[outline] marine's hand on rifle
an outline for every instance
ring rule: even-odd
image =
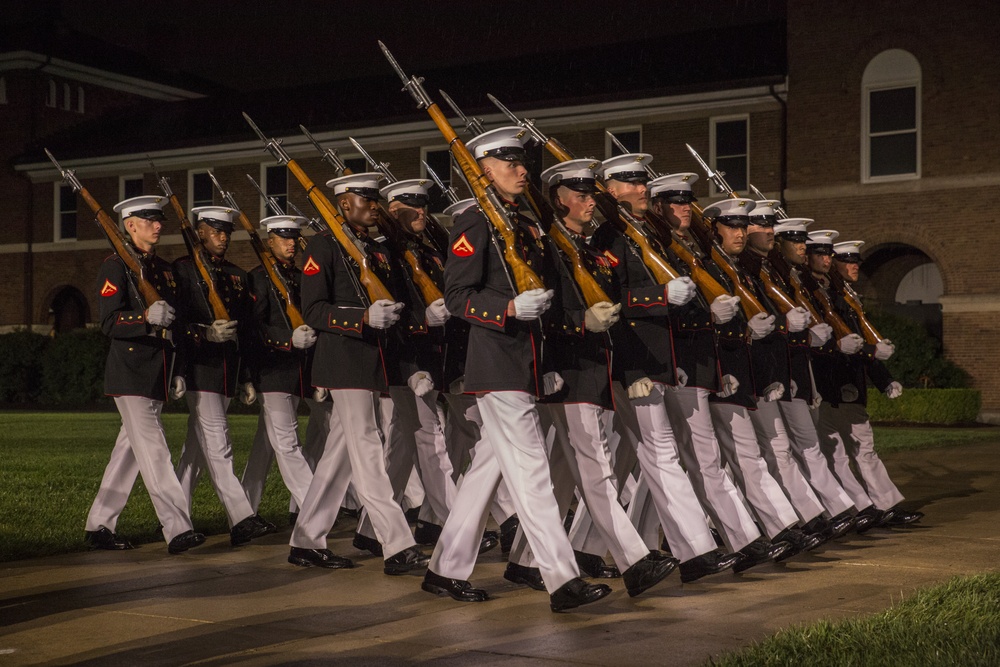
[[[715,323],[720,324],[724,324],[730,321],[735,315],[738,309],[740,298],[735,296],[723,295],[719,295],[710,305],[710,309]]]
[[[644,377],[637,380],[630,385],[627,390],[627,395],[629,399],[636,399],[648,397],[652,391],[654,384],[651,379],[647,377]]]
[[[772,402],[780,399],[784,395],[785,389],[784,385],[779,382],[773,382],[765,388],[762,397],[765,402]]]
[[[242,383],[238,388],[239,398],[243,404],[248,406],[253,404],[256,400],[257,396],[255,388],[251,382]]]
[[[838,340],[838,346],[841,352],[848,355],[856,354],[860,351],[864,343],[864,339],[858,334],[853,333],[845,336]]]
[[[397,322],[400,318],[400,312],[405,305],[401,302],[396,302],[385,299],[380,299],[371,305],[366,312],[365,317],[365,322],[371,327],[377,329],[387,329]]]
[[[759,313],[750,318],[748,325],[753,340],[759,340],[770,334],[774,329],[775,316],[763,313]]]
[[[609,302],[602,301],[595,304],[586,311],[584,318],[586,330],[596,333],[604,333],[620,319],[619,312],[621,309],[621,304],[613,304]]]
[[[513,314],[516,319],[521,320],[532,320],[536,319],[549,309],[554,294],[554,290],[546,290],[543,288],[529,289],[518,295],[512,300]]]
[[[671,280],[667,283],[668,301],[671,305],[679,306],[684,305],[693,299],[697,292],[697,288],[693,281],[688,276],[684,276]]]
[[[877,342],[874,355],[877,360],[886,360],[894,354],[895,350],[895,346],[888,339],[884,339]]]
[[[443,326],[447,320],[451,315],[446,306],[443,297],[430,303],[425,310],[425,316],[427,325],[432,327],[439,326]]]
[[[292,346],[298,349],[307,349],[311,347],[316,343],[317,337],[316,331],[307,325],[303,324],[295,329],[292,334],[291,341]]]
[[[209,341],[215,343],[223,343],[229,341],[235,341],[237,337],[237,326],[238,322],[235,320],[223,320],[219,319],[214,321],[211,325],[206,325],[205,338]]]
[[[726,398],[736,393],[740,385],[739,381],[735,376],[728,374],[722,376],[721,390],[715,393],[717,397]]]
[[[545,396],[553,394],[561,390],[564,385],[564,380],[560,374],[556,372],[548,372],[543,375],[543,391]]]
[[[894,399],[899,397],[903,392],[903,388],[901,384],[897,381],[892,381],[884,391],[885,395],[890,399]]]
[[[186,382],[184,376],[173,376],[169,394],[169,398],[176,400],[182,399],[186,392]]]
[[[805,330],[811,318],[811,316],[807,309],[800,306],[791,310],[786,313],[786,323],[788,331],[793,333]]]
[[[164,300],[159,300],[150,305],[145,312],[145,318],[148,323],[163,328],[169,327],[175,319],[176,315],[176,310]]]
[[[824,322],[812,326],[809,330],[810,347],[821,347],[827,343],[832,336],[833,330],[832,326]]]
[[[433,381],[431,375],[425,371],[417,371],[407,379],[407,384],[417,397],[423,397],[433,389]]]

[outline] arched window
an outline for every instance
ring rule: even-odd
[[[67,83],[63,83],[63,101],[62,108],[65,110],[69,110],[72,108],[71,91],[71,86]]]
[[[78,86],[77,93],[77,100],[76,111],[81,114],[85,113],[85,94],[83,86]]]
[[[913,55],[901,49],[890,49],[879,54],[870,61],[864,72],[862,82],[862,161],[861,170],[863,182],[912,179],[920,177],[921,71],[919,63]]]
[[[47,107],[55,108],[57,104],[56,100],[57,96],[57,86],[55,81],[49,78],[48,85],[48,92],[45,103]]]

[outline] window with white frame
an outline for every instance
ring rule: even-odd
[[[349,157],[351,158],[344,158],[345,168],[353,173],[365,173],[370,171],[370,168],[366,160],[362,157]]]
[[[57,106],[57,85],[55,81],[49,78],[48,83],[48,90],[45,103],[47,107],[54,108]]]
[[[119,179],[119,199],[120,201],[144,195],[144,178],[142,174],[122,176]]]
[[[735,192],[747,191],[749,179],[749,118],[745,115],[740,116],[712,118],[710,122],[710,167],[723,174],[726,181]],[[710,183],[710,193],[714,195],[720,192]]]
[[[637,153],[642,151],[642,126],[630,126],[628,127],[607,128],[605,136],[605,156],[608,158],[627,153]],[[609,132],[614,135],[614,138],[625,147],[625,150],[618,146],[616,142],[607,133]]]
[[[63,97],[62,110],[70,110],[72,107],[71,90],[71,86],[67,83],[63,83]]]
[[[862,76],[862,161],[861,170],[863,183],[916,178],[920,177],[920,125],[921,69],[919,63],[913,55],[901,49],[890,49],[879,54],[869,62]]]
[[[421,173],[423,178],[430,179],[430,175],[422,163],[424,162],[434,171],[447,188],[452,185],[452,175],[450,151],[446,148],[424,148],[422,150],[421,160],[422,158]],[[430,201],[428,209],[430,213],[441,213],[450,203],[449,198],[435,186],[430,192]]]
[[[207,171],[188,171],[188,212],[195,207],[214,205],[214,197],[213,184]]]
[[[288,208],[288,176],[287,167],[283,165],[262,165],[262,170],[261,177],[263,190],[269,197],[273,197],[282,211],[289,213]],[[274,214],[272,210],[268,207],[267,202],[262,202],[264,217],[266,217]]]
[[[71,186],[54,183],[54,209],[55,213],[54,226],[54,241],[77,240],[77,195]]]
[[[77,100],[76,111],[81,114],[85,113],[85,95],[84,88],[80,85],[77,89]]]

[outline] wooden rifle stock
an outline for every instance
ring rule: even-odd
[[[443,298],[443,294],[440,288],[425,270],[415,253],[408,246],[402,235],[402,230],[398,227],[400,223],[392,217],[380,203],[376,221],[376,225],[385,237],[393,252],[404,259],[409,266],[413,282],[420,291],[425,306],[429,305],[435,301]]]
[[[711,304],[717,297],[725,295],[730,296],[729,290],[707,271],[701,259],[695,255],[692,249],[677,234],[670,226],[668,222],[649,210],[646,217],[650,221],[652,229],[656,230],[661,244],[668,247],[688,266],[691,279],[696,285],[707,303]]]
[[[824,319],[820,312],[815,308],[814,302],[809,296],[808,292],[803,285],[800,277],[796,271],[790,271],[788,281],[795,292],[796,303],[809,311],[815,322],[822,322]]]
[[[775,281],[770,272],[771,271],[762,265],[760,273],[760,278],[764,286],[767,297],[778,306],[782,313],[786,313],[793,309],[799,307],[799,304],[788,295]]]
[[[733,262],[724,252],[717,241],[710,238],[711,232],[709,224],[704,218],[703,211],[697,204],[692,203],[692,231],[700,229],[705,236],[711,249],[711,257],[713,261],[729,278],[733,286],[733,295],[740,297],[740,304],[747,319],[761,313],[767,313],[766,309],[759,301],[748,286],[744,283],[738,269]]]
[[[829,295],[819,282],[811,276],[802,276],[802,282],[803,288],[810,291],[815,299],[820,305],[824,321],[832,327],[834,333],[834,337],[838,340],[855,332],[844,321],[837,312]]]
[[[251,244],[272,284],[279,294],[285,305],[285,312],[291,329],[296,329],[304,324],[304,320],[298,308],[293,302],[287,285],[284,279],[278,272],[277,261],[270,249],[265,245],[254,227],[245,214],[239,209],[239,216],[240,224],[249,235]]]
[[[859,297],[850,285],[845,282],[841,281],[843,298],[848,305],[857,315],[862,330],[862,334],[866,343],[873,345],[884,339],[880,333],[868,319],[865,314]]]

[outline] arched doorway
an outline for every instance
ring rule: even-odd
[[[52,300],[49,310],[50,320],[55,334],[62,333],[84,327],[90,319],[89,306],[85,297],[80,290],[72,286],[65,286],[57,291]]]
[[[885,243],[877,246],[864,255],[862,285],[863,292],[870,297],[869,304],[890,313],[921,323],[932,336],[942,340],[942,310],[940,299],[944,291],[943,279],[940,271],[933,259],[920,249],[905,243]]]

